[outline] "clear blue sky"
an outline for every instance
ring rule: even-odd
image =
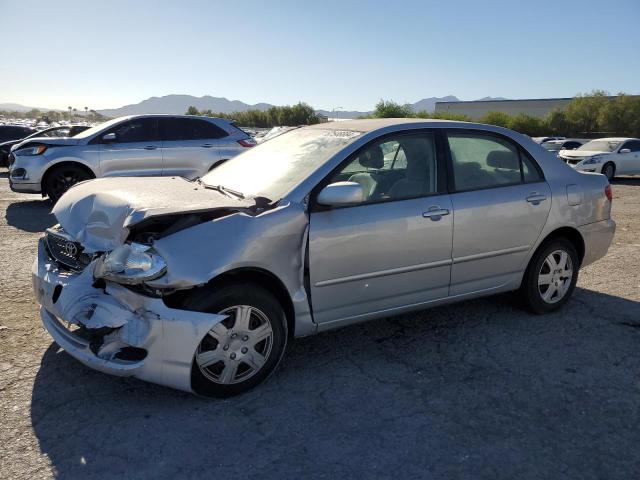
[[[148,97],[176,93],[221,96],[250,103],[288,104],[303,100],[318,108],[371,109],[379,98],[411,103],[425,97],[452,94],[466,100],[487,96],[518,98],[568,96],[598,88],[614,92],[640,93],[640,0],[576,1],[493,1],[489,0],[409,1],[308,1],[117,1],[102,2],[61,0],[50,1],[0,0],[1,35],[0,50],[0,102],[17,102],[31,106],[64,108],[68,105],[98,109],[136,103]]]

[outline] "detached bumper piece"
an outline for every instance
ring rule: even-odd
[[[105,373],[120,376],[132,376],[155,383],[191,392],[191,369],[194,353],[200,341],[209,330],[227,316],[187,311],[168,308],[161,299],[144,296],[117,284],[107,282],[106,285],[94,286],[93,271],[95,260],[80,272],[59,269],[56,262],[49,257],[44,239],[40,239],[38,257],[32,270],[34,291],[41,306],[41,318],[44,326],[59,346],[86,366]]]

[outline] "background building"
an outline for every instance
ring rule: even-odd
[[[489,100],[446,102],[436,102],[435,107],[435,112],[447,112],[459,114],[464,114],[474,119],[480,118],[488,112],[493,111],[502,112],[513,116],[523,113],[536,117],[541,118],[545,117],[549,112],[556,108],[563,108],[567,106],[573,98],[550,98],[546,99],[531,99],[509,100]],[[610,100],[617,97],[611,96]]]
[[[491,100],[448,102],[437,102],[435,106],[435,112],[447,112],[467,115],[472,118],[478,118],[491,111],[502,112],[511,115],[516,115],[520,113],[525,113],[536,117],[543,118],[551,111],[556,108],[565,108],[573,98],[552,98],[550,99],[532,99],[510,100]]]

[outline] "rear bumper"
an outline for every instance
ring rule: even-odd
[[[615,233],[616,225],[612,219],[606,220],[585,225],[578,227],[585,244],[585,253],[582,266],[588,265],[605,256],[612,242]]]
[[[90,368],[117,376],[131,376],[155,383],[186,391],[191,391],[191,370],[194,354],[200,341],[212,327],[227,316],[172,309],[167,307],[161,299],[141,295],[119,285],[108,283],[106,288],[102,289],[93,287],[93,262],[80,273],[61,271],[47,255],[43,238],[39,242],[38,257],[32,269],[33,288],[37,299],[41,306],[41,319],[45,328],[60,347],[73,357]],[[145,352],[147,356],[132,358],[122,354],[132,347]],[[90,338],[81,330],[73,330],[72,326],[82,326],[92,333]]]

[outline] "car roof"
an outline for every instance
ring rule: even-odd
[[[489,125],[477,124],[468,122],[436,119],[406,118],[382,118],[380,119],[369,119],[347,120],[321,123],[312,125],[305,128],[332,130],[351,130],[365,133],[392,126],[423,124],[427,127],[435,127],[442,126],[455,127],[456,125],[465,126],[476,125],[480,127],[485,127]]]
[[[630,140],[636,140],[635,138],[627,137],[606,137],[604,138],[599,138],[588,140],[591,141],[603,141],[616,142],[620,142]]]
[[[209,120],[213,119],[218,120],[225,121],[230,123],[233,121],[218,117],[213,117],[201,115],[196,115],[174,114],[142,114],[117,117],[122,120],[138,118],[158,117],[175,118],[195,118]]]

